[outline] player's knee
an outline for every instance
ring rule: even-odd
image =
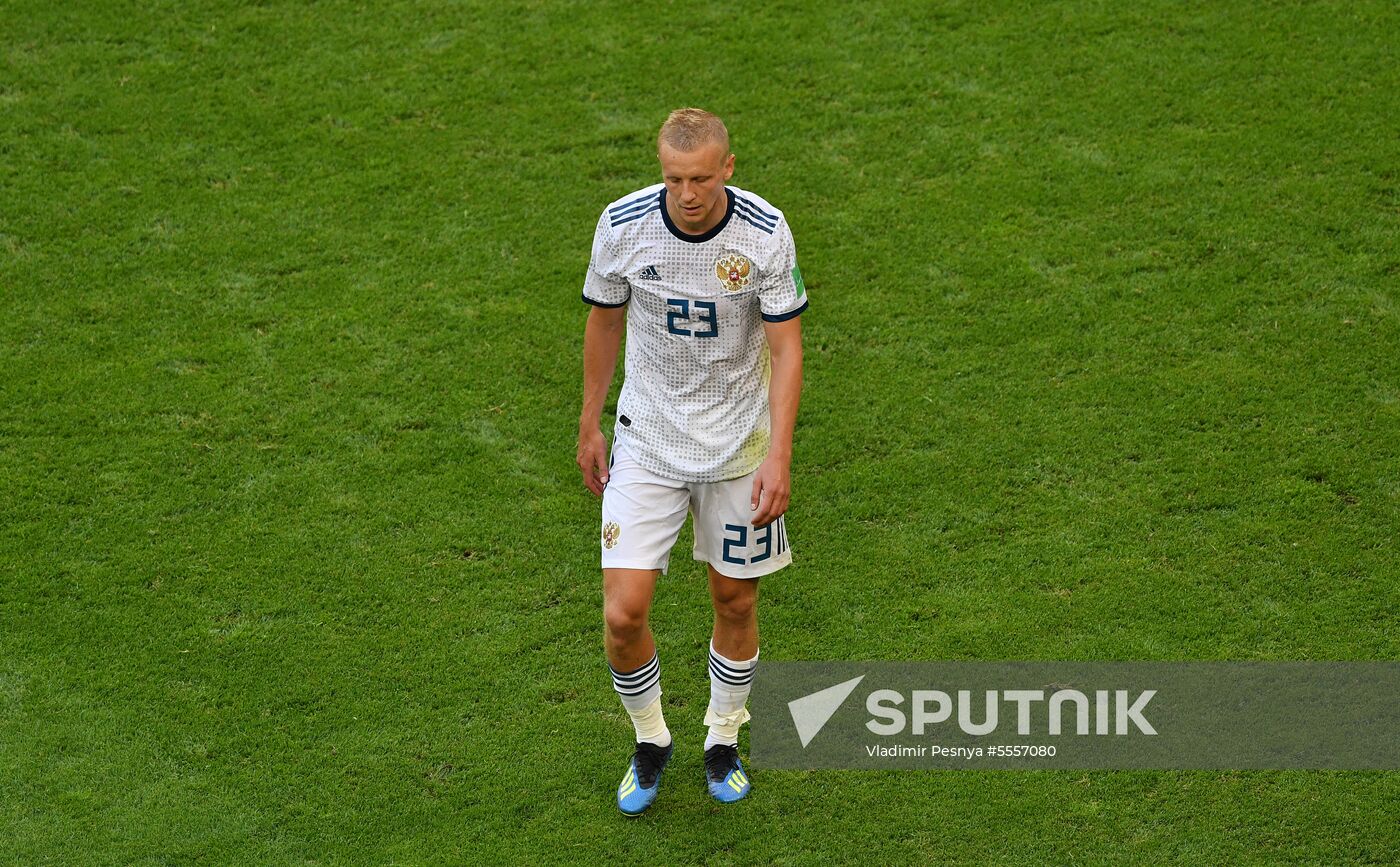
[[[609,601],[604,608],[605,622],[609,636],[618,641],[625,643],[641,635],[646,625],[647,612],[645,607],[627,604],[619,601]]]
[[[756,604],[756,595],[749,592],[741,592],[728,594],[716,594],[713,600],[714,608],[717,616],[727,621],[733,622],[746,623],[753,617]]]

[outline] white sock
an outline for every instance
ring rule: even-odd
[[[634,725],[637,742],[651,743],[663,747],[670,745],[672,741],[672,737],[664,720],[661,702],[658,698],[639,711],[628,710]]]
[[[609,664],[615,689],[633,722],[637,741],[651,743],[664,747],[672,743],[671,735],[665,723],[660,702],[661,690],[660,685],[659,658],[655,654],[647,663],[630,672],[619,672]]]
[[[709,667],[711,686],[711,697],[704,721],[709,728],[704,747],[706,750],[718,744],[737,746],[739,729],[750,717],[745,705],[751,689],[751,685],[758,658],[757,651],[752,659],[741,661],[731,660],[716,652],[711,641],[709,653]]]

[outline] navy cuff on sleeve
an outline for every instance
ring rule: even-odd
[[[774,315],[762,314],[762,319],[766,322],[782,322],[796,317],[806,310],[809,302],[804,300],[803,304],[798,308],[785,313]]]
[[[582,295],[582,300],[591,305],[602,308],[616,308],[624,306],[629,302],[625,301],[617,303],[606,303],[592,299],[585,295]]]

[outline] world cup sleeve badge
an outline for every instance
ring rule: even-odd
[[[753,267],[751,261],[745,256],[735,253],[727,253],[717,259],[715,265],[715,272],[722,288],[730,292],[736,292],[745,288],[751,283]]]

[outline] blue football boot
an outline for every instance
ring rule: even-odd
[[[659,789],[659,779],[673,751],[674,744],[662,747],[646,742],[638,742],[627,771],[617,791],[618,808],[627,816],[636,816],[647,810],[655,802]]]
[[[752,786],[740,762],[736,746],[727,745],[715,745],[705,751],[704,760],[709,791],[711,796],[722,803],[732,803],[745,797],[751,790]]]

